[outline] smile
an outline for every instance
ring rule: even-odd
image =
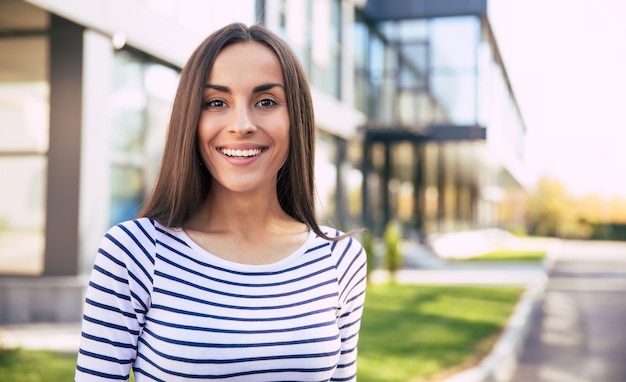
[[[262,151],[262,149],[258,148],[256,149],[247,149],[243,150],[235,149],[220,149],[221,152],[225,155],[229,157],[238,158],[244,158],[253,157],[259,155]]]

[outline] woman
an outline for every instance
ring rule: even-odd
[[[365,254],[359,242],[339,231],[318,225],[315,220],[313,167],[314,147],[314,124],[311,97],[305,75],[296,57],[284,41],[263,27],[232,24],[213,33],[194,52],[183,70],[174,104],[159,178],[138,219],[119,224],[107,233],[98,252],[87,293],[81,343],[75,381],[128,379],[132,367],[136,381],[226,380],[231,381],[319,381],[356,379],[356,350],[365,290]]]

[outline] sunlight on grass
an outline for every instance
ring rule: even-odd
[[[385,284],[369,286],[363,319],[359,347],[359,369],[358,378],[360,382],[375,381],[384,382],[426,381],[436,376],[472,365],[489,352],[512,312],[523,288],[506,287],[427,286]]]
[[[537,250],[533,251],[525,250],[511,250],[505,249],[491,252],[478,256],[458,261],[489,261],[518,262],[542,262],[546,254],[546,251]]]
[[[17,381],[24,382],[72,381],[74,377],[74,373],[76,362],[76,354],[66,353],[59,353],[48,351],[35,351],[19,348],[17,349],[0,349],[0,382],[13,382]]]

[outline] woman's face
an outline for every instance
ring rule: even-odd
[[[218,55],[207,79],[198,129],[199,146],[203,163],[213,176],[213,187],[221,187],[236,192],[250,192],[260,190],[275,189],[277,173],[286,160],[289,148],[289,133],[290,125],[281,66],[274,52],[267,47],[257,42],[244,42],[225,47]]]

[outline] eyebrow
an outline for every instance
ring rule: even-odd
[[[280,87],[284,89],[283,85],[279,83],[267,83],[269,84],[265,84],[259,85],[253,88],[253,93],[256,93],[266,91],[271,89],[275,87]],[[212,84],[206,84],[205,88],[208,88],[227,93],[231,93],[232,91],[229,87],[220,85]]]

